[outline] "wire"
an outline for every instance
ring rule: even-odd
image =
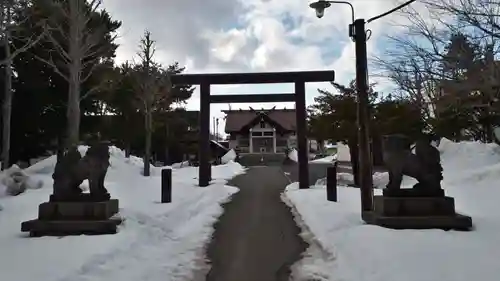
[[[371,18],[367,20],[367,23],[369,23],[376,20],[386,16],[393,13],[394,12],[416,1],[417,0],[411,0],[409,1],[404,3],[384,13],[377,16]]]
[[[372,34],[372,30],[371,29],[367,29],[366,32],[366,37],[367,35],[366,40],[367,41],[371,38]]]

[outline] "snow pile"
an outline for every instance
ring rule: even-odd
[[[298,153],[296,149],[294,148],[292,148],[288,154],[287,157],[291,160],[295,162],[298,162]]]
[[[297,214],[296,218],[303,228],[303,235],[312,245],[304,259],[295,265],[296,274],[309,280],[380,281],[405,280],[410,281],[433,280],[467,281],[479,278],[483,281],[498,281],[498,269],[500,257],[500,248],[494,246],[500,242],[500,215],[496,212],[500,190],[497,185],[500,180],[500,149],[497,145],[474,142],[454,143],[448,140],[442,140],[439,147],[441,152],[444,171],[443,187],[448,195],[454,197],[457,211],[471,216],[476,228],[474,232],[463,232],[435,230],[392,230],[364,224],[360,217],[360,196],[358,188],[338,187],[338,203],[327,202],[324,186],[317,186],[308,190],[299,190],[297,183],[291,184],[283,195],[283,200],[288,204],[292,205]],[[404,179],[403,188],[409,188],[414,184],[414,180]],[[381,173],[380,182],[387,181]],[[382,190],[375,190],[375,194],[380,194]]]
[[[7,195],[16,196],[26,191],[26,189],[37,189],[43,187],[43,182],[39,180],[34,180],[27,174],[17,165],[13,165],[8,169],[2,172],[0,183],[1,183],[0,189],[0,196]]]
[[[110,158],[110,166],[109,170],[119,170],[121,171],[126,170],[129,172],[142,175],[144,166],[144,162],[142,158],[132,155],[127,159],[124,151],[115,146],[109,146]],[[51,175],[53,172],[58,158],[54,155],[25,169],[26,172],[31,173]],[[151,175],[161,175],[161,169],[165,167],[156,167],[152,165],[150,167],[151,171]],[[83,158],[89,146],[79,146],[78,149]]]
[[[372,177],[373,179],[373,184],[374,188],[381,189],[387,188],[386,187],[389,182],[389,177],[388,172],[374,172]],[[402,185],[403,186],[407,187],[411,187],[418,182],[416,180],[412,178],[407,176],[403,176]]]
[[[237,155],[234,149],[230,149],[223,157],[222,155],[221,162],[222,164],[226,164],[230,162],[231,161],[235,161],[237,157]]]
[[[322,158],[316,159],[309,162],[318,163],[332,163],[336,161],[337,159],[337,154],[336,154]]]
[[[175,163],[170,166],[174,169],[177,169],[189,166],[189,161],[183,161],[185,162]]]
[[[339,161],[349,161],[351,160],[349,146],[340,142],[338,143],[337,144],[337,157]]]
[[[215,167],[212,173],[213,181],[209,187],[197,187],[198,168],[194,167],[173,170],[172,204],[160,204],[161,180],[159,176],[162,168],[152,168],[155,176],[148,177],[140,176],[142,159],[134,157],[127,159],[122,151],[111,147],[111,166],[108,171],[105,184],[112,196],[120,200],[120,213],[125,219],[125,223],[121,226],[118,235],[27,238],[20,231],[20,223],[37,217],[39,203],[47,201],[52,191],[52,181],[51,176],[55,163],[55,156],[42,161],[25,170],[30,177],[44,182],[44,188],[27,192],[21,196],[0,198],[0,203],[4,208],[0,215],[0,280],[34,280],[43,281],[66,280],[76,281],[133,280],[165,281],[180,280],[194,280],[193,271],[205,270],[203,247],[211,236],[213,230],[212,226],[222,212],[221,204],[237,191],[237,188],[225,185],[226,181],[245,170],[238,164],[233,162]],[[84,153],[87,148],[81,147],[80,152]],[[25,270],[19,265],[29,265]]]

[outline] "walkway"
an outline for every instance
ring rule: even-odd
[[[287,281],[290,274],[290,265],[299,259],[302,252],[307,248],[307,244],[299,237],[300,230],[294,221],[290,209],[280,200],[280,194],[288,183],[280,167],[252,167],[245,174],[235,177],[229,184],[240,187],[240,192],[235,195],[232,201],[224,206],[225,211],[215,226],[214,238],[209,245],[207,253],[212,266],[206,280],[211,281]]]

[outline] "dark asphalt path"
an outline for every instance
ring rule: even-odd
[[[289,182],[280,167],[252,167],[244,174],[236,177],[229,183],[240,188],[240,192],[234,195],[232,201],[224,205],[224,212],[215,226],[214,236],[207,249],[207,254],[212,267],[207,276],[206,281],[288,281],[290,274],[290,267],[293,263],[301,258],[301,253],[306,250],[307,244],[299,237],[300,229],[294,221],[290,208],[281,201],[280,194]]]

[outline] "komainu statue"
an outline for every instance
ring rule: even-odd
[[[383,143],[384,148],[383,155],[384,161],[389,173],[389,182],[386,188],[390,190],[400,189],[403,175],[409,176],[416,179],[419,182],[412,187],[416,189],[431,191],[441,190],[441,185],[440,183],[443,178],[442,173],[443,170],[440,161],[440,154],[437,148],[433,146],[431,137],[427,135],[416,142],[415,147],[415,153],[411,153],[411,142],[408,137],[399,135],[384,136]]]
[[[108,145],[104,143],[99,143],[88,148],[83,158],[76,147],[67,150],[58,161],[55,167],[55,170],[52,176],[54,180],[53,188],[54,188],[51,200],[58,201],[78,201],[82,199],[82,189],[79,187],[86,178],[89,182],[90,198],[95,201],[108,200],[109,196],[108,192],[104,186],[104,181],[109,165],[110,167],[109,158],[110,158]]]

